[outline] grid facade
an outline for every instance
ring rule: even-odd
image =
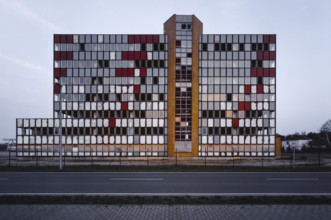
[[[193,15],[174,15],[164,25],[166,33],[159,35],[127,35],[123,34],[111,35],[76,35],[54,34],[53,118],[45,119],[16,119],[17,156],[59,156],[59,146],[62,142],[64,156],[173,156],[179,152],[179,156],[275,156],[276,112],[276,35],[220,35],[202,34],[202,23]]]
[[[202,35],[200,41],[199,55],[200,61],[199,75],[200,79],[199,84],[199,155],[222,156],[259,156],[263,154],[266,156],[275,156],[275,129],[276,125],[275,120],[276,101],[275,96],[276,90],[275,86],[276,80],[275,76],[276,60],[276,35]]]

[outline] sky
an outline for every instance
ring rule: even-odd
[[[331,62],[331,1],[327,0],[189,0],[116,0],[95,0],[91,1],[83,0],[0,0],[0,134],[0,143],[3,138],[16,138],[16,118],[52,118],[52,96],[53,34],[163,34],[163,23],[174,14],[195,14],[203,23],[203,34],[277,34],[277,129],[277,133],[284,135],[299,132],[317,132],[325,121],[331,118],[331,68],[327,68]]]

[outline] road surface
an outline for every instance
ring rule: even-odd
[[[282,173],[276,172],[236,172],[232,173],[224,172],[209,172],[205,173],[199,172],[177,172],[173,173],[167,172],[142,172],[128,173],[122,172],[118,173],[106,172],[2,172],[0,175],[0,194],[93,194],[136,195],[140,194],[153,195],[163,194],[174,195],[195,195],[248,194],[320,194],[331,195],[331,173],[327,172],[286,172]]]

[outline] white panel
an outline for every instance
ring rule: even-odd
[[[140,125],[141,127],[145,127],[146,125],[146,119],[140,119]]]
[[[72,127],[72,119],[67,119],[67,127]]]
[[[122,93],[127,93],[128,91],[127,87],[126,86],[122,86]]]
[[[135,69],[134,72],[135,76],[140,76],[140,69]]]
[[[262,127],[263,125],[263,120],[262,119],[258,119],[257,122],[258,127]]]
[[[227,127],[232,127],[232,119],[228,119],[226,120],[227,122]]]
[[[78,137],[77,136],[73,136],[73,144],[78,144]]]
[[[75,118],[72,122],[74,127],[78,127],[78,120],[76,119]]]
[[[110,105],[110,110],[115,110],[115,103],[111,102]]]
[[[207,144],[207,136],[202,136],[202,144]]]
[[[96,110],[96,104],[97,103],[93,102],[91,104],[91,110]]]
[[[250,124],[251,120],[249,119],[245,119],[245,125],[246,127],[250,127],[251,125],[250,126],[251,122]]]
[[[116,102],[116,106],[115,109],[117,110],[121,110],[121,103],[120,102]]]
[[[91,110],[91,106],[90,102],[86,102],[85,105],[85,110]]]
[[[226,103],[225,102],[221,102],[221,110],[226,110]]]
[[[153,102],[153,110],[158,110],[158,102]]]
[[[121,119],[116,119],[115,123],[116,125],[116,127],[121,127]]]
[[[214,120],[212,119],[208,119],[208,127],[213,127],[214,125]]]
[[[84,119],[79,119],[79,127],[85,127],[84,124]]]
[[[36,122],[36,127],[41,127],[41,119],[37,119]]]
[[[220,138],[220,142],[221,144],[225,144],[226,143],[226,139],[225,136],[221,136]]]
[[[213,136],[208,136],[208,144],[213,144]]]
[[[153,127],[158,127],[158,119],[153,119]]]
[[[108,127],[109,125],[109,120],[108,119],[104,119],[103,121],[103,125],[104,127]]]
[[[122,127],[127,127],[127,119],[122,119]]]
[[[133,136],[128,136],[128,144],[133,144]]]
[[[72,144],[72,140],[71,136],[67,136],[66,144],[67,143],[68,144]]]
[[[103,105],[103,109],[105,110],[109,110],[109,103],[108,102],[104,102]]]
[[[230,135],[226,136],[227,138],[227,144],[232,144],[232,136],[228,136]]]
[[[245,143],[246,144],[250,144],[250,140],[251,142],[250,137],[251,136],[246,136]],[[239,137],[243,137],[243,138],[245,137],[241,136]]]
[[[84,136],[84,140],[85,138],[84,143],[86,144],[90,144],[90,136]]]
[[[129,86],[128,89],[128,93],[133,93],[134,91],[134,87],[133,86]]]
[[[164,119],[159,119],[159,127],[163,127],[164,125]]]
[[[159,138],[159,144],[164,144],[164,136],[159,136],[158,140]]]
[[[262,136],[258,136],[257,142],[258,144],[262,144],[263,143],[262,138]]]
[[[239,93],[244,93],[244,85],[240,85],[239,88]]]
[[[254,85],[252,85],[251,88],[251,93],[255,94],[257,91],[257,87]]]
[[[262,110],[263,109],[263,105],[262,102],[258,102],[258,110]]]
[[[221,119],[221,127],[225,127],[226,125],[226,120],[225,119]]]
[[[133,102],[128,102],[128,108],[129,110],[133,110],[134,109],[134,105]]]
[[[146,108],[146,103],[145,102],[141,102],[140,104],[140,108],[141,110],[145,110]]]
[[[251,121],[251,125],[252,127],[256,127],[257,125],[256,124],[256,120],[258,119],[252,119]]]
[[[121,140],[122,138],[122,144],[127,144],[127,136],[122,136]]]
[[[120,144],[121,142],[121,136],[116,136],[115,142],[116,144]]]
[[[158,136],[152,136],[152,142],[153,144],[157,144],[158,142]]]
[[[233,142],[234,144],[238,144],[238,136],[233,136]]]
[[[150,119],[146,119],[147,127],[151,127],[152,125],[152,120]]]
[[[97,120],[95,119],[90,119],[91,121],[91,127],[97,127]]]
[[[97,125],[98,127],[102,127],[103,125],[103,120],[101,119],[97,119]]]
[[[251,139],[251,144],[256,144],[256,136],[252,136]]]
[[[110,136],[109,138],[109,142],[110,144],[114,144],[115,143],[115,139],[114,136]]]
[[[257,108],[257,106],[255,102],[252,102],[251,105],[252,110],[256,110]]]
[[[264,104],[264,110],[268,110],[269,108],[269,103],[268,102],[264,102],[263,106]]]
[[[145,144],[146,138],[146,136],[140,136],[140,144]]]
[[[139,120],[140,119],[134,119],[134,125],[135,127],[139,127],[139,123],[140,125]]]
[[[274,136],[270,136],[270,144],[275,144],[275,137]]]
[[[269,136],[264,136],[263,142],[264,144],[268,144],[269,142]]]
[[[110,85],[110,93],[115,93],[115,86],[114,85]]]
[[[79,136],[79,144],[84,144],[84,136]]]
[[[121,86],[116,86],[116,93],[121,93],[122,91]]]
[[[54,136],[54,144],[59,144],[59,136]]]

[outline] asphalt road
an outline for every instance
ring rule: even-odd
[[[162,173],[141,172],[137,173],[119,173],[99,172],[95,173],[77,172],[73,173],[65,172],[61,173],[51,172],[2,172],[0,175],[0,194],[115,194],[137,195],[140,194],[169,194],[196,195],[205,194],[274,194],[327,194],[331,195],[331,173],[290,172],[282,173],[270,172],[260,173],[242,173],[238,172],[232,173],[170,173],[166,172]]]

